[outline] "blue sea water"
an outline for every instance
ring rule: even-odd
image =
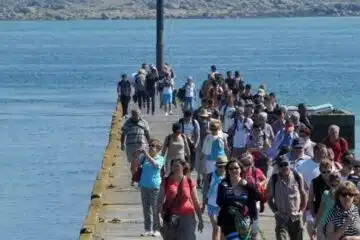
[[[0,151],[1,155],[0,176],[0,210],[3,215],[0,219],[1,239],[14,240],[67,240],[76,239],[89,202],[89,196],[108,138],[108,130],[115,103],[115,85],[122,72],[130,74],[136,70],[142,62],[155,62],[155,21],[79,21],[74,22],[0,22],[0,134],[1,138]],[[231,69],[241,71],[247,81],[256,85],[263,83],[276,92],[283,103],[295,104],[301,101],[311,104],[330,103],[353,112],[358,116],[360,112],[359,97],[360,84],[358,80],[360,72],[360,22],[358,18],[275,18],[270,19],[222,20],[167,20],[166,25],[166,61],[174,66],[178,77],[177,85],[188,75],[193,76],[199,84],[206,76],[209,66],[215,63],[222,72]]]

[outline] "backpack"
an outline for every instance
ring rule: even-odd
[[[170,77],[173,79],[175,76],[175,74],[173,69],[170,69]]]
[[[184,133],[184,120],[182,117],[179,121],[179,122],[181,125],[182,133]],[[196,122],[195,124],[195,120],[196,119],[192,118],[192,124],[195,132],[196,129],[197,131]]]
[[[233,141],[235,133],[238,127],[238,121],[239,120],[235,119],[234,123],[230,129],[229,130],[233,129],[232,130],[228,135],[227,140],[229,146],[233,147]],[[244,118],[243,124],[244,126],[244,128],[246,128],[245,125],[248,121],[248,118]]]
[[[120,91],[122,96],[127,96],[131,94],[131,83],[128,81],[124,82],[122,82],[120,86],[121,87]]]
[[[301,179],[299,174],[296,170],[292,169],[291,170],[294,175],[294,177],[298,185],[299,189],[300,189],[302,184],[301,183]],[[279,174],[277,173],[272,175],[272,180],[273,188],[274,190],[279,177]]]

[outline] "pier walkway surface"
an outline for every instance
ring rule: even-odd
[[[154,239],[154,237],[139,237],[144,230],[142,208],[140,195],[140,191],[135,187],[130,186],[131,174],[129,170],[129,166],[126,161],[125,154],[120,150],[119,145],[120,129],[123,122],[121,118],[121,108],[119,105],[113,115],[112,127],[107,151],[110,145],[117,144],[110,157],[106,158],[107,150],[105,152],[102,170],[100,170],[93,190],[91,202],[88,215],[85,219],[83,227],[81,231],[80,240],[119,240],[142,239]],[[150,126],[151,136],[163,140],[171,131],[171,125],[182,117],[181,111],[178,107],[171,116],[166,116],[158,109],[155,115],[145,115],[141,116],[148,121]],[[267,206],[265,213],[260,214],[260,228],[263,233],[263,238],[259,235],[259,239],[264,239],[271,240],[275,239],[275,229],[274,216]],[[207,240],[211,239],[211,224],[206,213],[204,213],[204,221],[205,227],[202,233],[197,233],[197,239],[202,240]],[[101,181],[102,187],[100,191],[96,189],[96,184],[100,184]],[[110,143],[113,136],[114,142]],[[198,195],[202,196],[200,190]],[[304,236],[308,239],[306,232]],[[110,164],[105,162],[110,160]]]

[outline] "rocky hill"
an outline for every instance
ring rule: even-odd
[[[346,1],[336,0],[232,0],[165,0],[165,13],[166,17],[179,18],[231,18],[244,17],[311,16],[356,16],[360,15],[360,0],[350,0]],[[82,19],[146,19],[155,17],[156,5],[156,0],[0,0],[0,20],[59,20]]]

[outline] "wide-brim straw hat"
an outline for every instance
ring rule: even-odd
[[[199,113],[199,116],[202,117],[209,117],[209,113],[208,112],[206,109],[201,109]]]
[[[223,166],[227,164],[228,162],[228,160],[226,156],[220,156],[222,157],[218,157],[215,164],[221,166]]]

